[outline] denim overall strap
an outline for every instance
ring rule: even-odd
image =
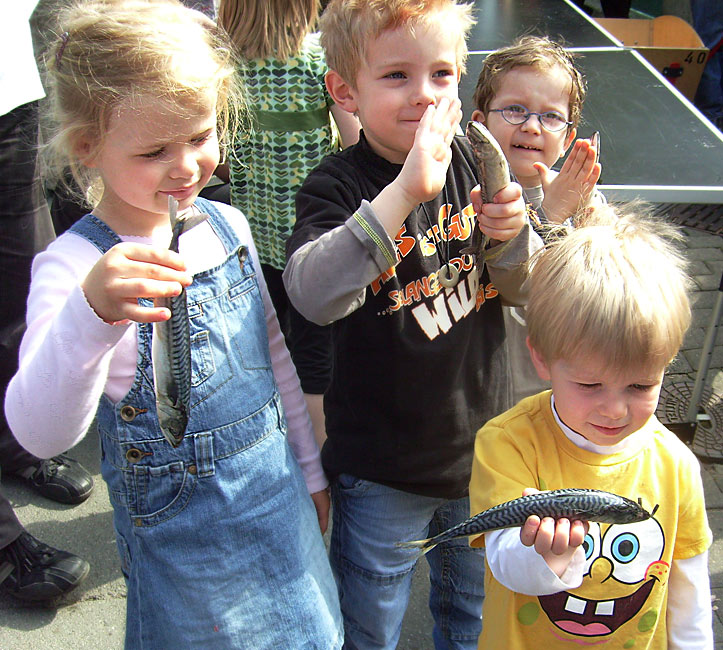
[[[70,227],[68,232],[72,232],[81,236],[94,245],[103,254],[115,245],[122,242],[120,237],[102,221],[92,214],[87,214]]]
[[[209,214],[209,223],[221,241],[227,253],[229,254],[235,251],[240,244],[236,233],[212,202],[199,196],[193,204],[204,213]]]
[[[108,226],[94,215],[89,213],[76,222],[69,230],[85,238],[103,253],[107,251],[115,245],[122,242],[121,238]],[[210,224],[223,244],[226,251],[230,253],[236,249],[240,243],[234,231],[223,217],[218,209],[208,200],[198,197],[195,202],[195,206],[210,216]]]

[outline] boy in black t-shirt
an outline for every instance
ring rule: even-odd
[[[356,648],[394,648],[398,640],[416,557],[394,542],[430,535],[469,516],[468,488],[475,430],[510,404],[500,293],[509,301],[521,302],[526,260],[542,243],[527,224],[520,186],[513,182],[494,196],[494,203],[482,205],[473,156],[466,138],[454,136],[461,118],[458,84],[466,56],[465,36],[472,23],[470,6],[451,0],[332,0],[322,16],[320,27],[328,64],[327,87],[336,104],[358,116],[363,128],[359,144],[326,158],[308,178],[297,195],[297,223],[287,243],[288,264],[283,276],[290,299],[305,317],[320,324],[333,323],[333,375],[324,401],[328,436],[321,455],[332,485],[333,515],[331,558],[339,586],[347,643]],[[476,648],[483,596],[483,556],[463,541],[428,553],[432,579],[430,606],[436,623],[434,635],[436,647]],[[470,256],[460,252],[469,245],[477,223],[492,240],[488,264],[479,275]]]

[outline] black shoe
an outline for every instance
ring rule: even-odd
[[[77,504],[87,500],[93,488],[93,478],[86,469],[76,461],[71,459],[64,455],[60,455],[40,462],[19,471],[13,472],[14,476],[24,479],[42,495],[58,502],[68,504]]]
[[[85,579],[90,569],[88,562],[81,558],[64,551],[55,549],[39,541],[27,532],[23,532],[15,541],[0,550],[0,587],[17,598],[28,601],[46,601],[62,595],[72,590]]]

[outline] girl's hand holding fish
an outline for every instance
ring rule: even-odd
[[[135,243],[123,242],[111,248],[94,266],[83,281],[82,288],[89,304],[101,319],[109,323],[130,320],[138,322],[160,322],[170,319],[170,312],[167,308],[145,307],[138,304],[137,298],[155,298],[179,295],[184,287],[191,284],[192,278],[186,271],[185,262],[177,253],[162,248]]]
[[[589,526],[588,522],[577,520],[571,521],[565,517],[557,520],[551,517],[545,517],[541,519],[536,515],[530,515],[520,530],[520,540],[524,546],[534,546],[536,552],[541,555],[551,570],[559,577],[563,575],[572,561],[575,554],[584,541]],[[523,496],[539,493],[539,490],[528,488],[523,491]]]
[[[511,182],[495,194],[492,203],[483,203],[481,190],[479,186],[473,189],[470,197],[477,216],[477,223],[482,232],[492,240],[501,241],[507,241],[515,237],[526,223],[526,210],[524,201],[522,197],[522,187],[517,183]]]

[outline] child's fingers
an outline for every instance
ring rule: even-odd
[[[568,519],[563,518],[558,520],[557,520],[550,550],[556,555],[561,555],[568,551],[569,547],[571,523]]]
[[[569,546],[575,548],[583,544],[589,528],[589,523],[578,520],[576,520],[571,523],[569,538]]]
[[[156,308],[142,307],[136,303],[138,298],[153,298],[168,297],[180,294],[182,287],[191,284],[192,278],[185,270],[185,264],[178,254],[162,249],[138,244],[122,243],[111,248],[92,268],[83,282],[82,287],[88,302],[98,316],[107,322],[116,322],[127,319],[143,322],[154,322],[168,318],[168,311]]]
[[[536,162],[532,164],[534,168],[538,173],[543,191],[545,190],[555,177],[555,175],[544,163],[540,162]]]
[[[590,146],[588,140],[577,140],[574,145],[572,150],[567,158],[560,171],[560,176],[564,178],[565,176],[569,177],[572,181],[582,182],[589,174],[595,162],[595,152]]]
[[[520,534],[520,539],[524,546],[530,547],[535,544],[536,537],[540,524],[540,518],[533,514],[532,516],[528,517],[521,529]]]
[[[459,99],[450,100],[450,98],[442,97],[437,104],[430,104],[427,108],[421,120],[418,129],[418,133],[423,133],[427,132],[440,134],[441,140],[445,147],[449,147],[456,133],[457,129],[462,117],[461,104]]]
[[[554,519],[550,517],[546,517],[541,520],[535,540],[534,547],[537,553],[543,556],[550,553],[555,535],[556,523]]]
[[[124,320],[133,321],[141,323],[150,323],[161,322],[169,320],[171,316],[171,312],[168,308],[152,307],[145,307],[140,305],[134,301],[132,302],[128,301],[125,306],[120,308],[120,312],[121,318],[116,319],[121,321]]]
[[[497,241],[506,241],[515,237],[526,223],[526,210],[520,187],[517,183],[511,183],[498,192],[494,199],[494,203],[483,204],[478,213],[478,224],[484,234]]]

